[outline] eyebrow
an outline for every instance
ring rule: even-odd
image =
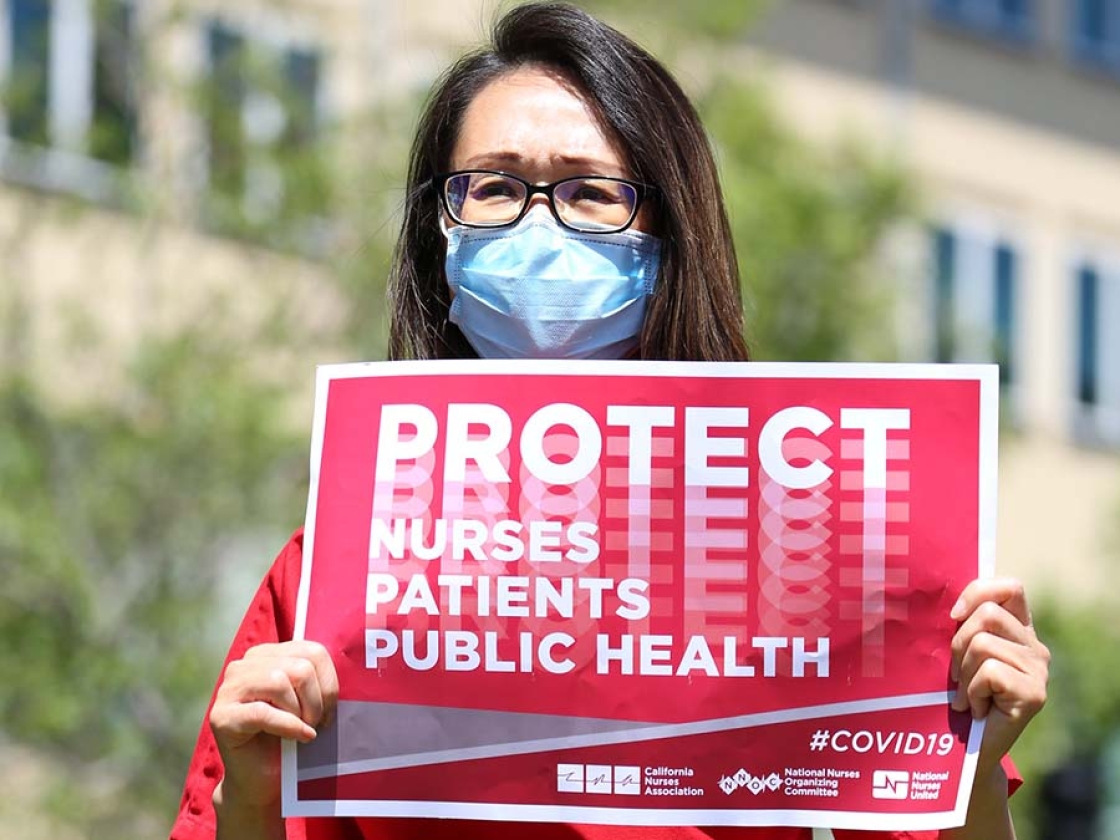
[[[498,165],[505,164],[526,164],[534,161],[517,152],[511,151],[499,151],[476,155],[464,162],[463,168],[486,168],[490,164]],[[581,166],[586,167],[591,171],[598,171],[606,174],[606,170],[614,170],[621,173],[625,173],[625,167],[602,159],[574,155],[556,154],[551,156],[550,163],[557,163],[572,167]]]

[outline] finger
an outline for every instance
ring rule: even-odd
[[[244,660],[235,661],[228,666],[215,703],[248,703],[256,701],[264,701],[297,716],[301,716],[301,702],[292,678],[285,668],[286,662],[282,660],[258,659],[254,661]]]
[[[1001,637],[1025,646],[1037,645],[1037,639],[1032,628],[1021,623],[1019,619],[1001,605],[992,601],[985,601],[978,606],[962,624],[955,634],[951,643],[952,661],[952,678],[958,681],[960,666],[964,653],[978,634],[985,633]]]
[[[322,713],[319,725],[326,726],[333,720],[337,707],[340,688],[336,669],[331,658],[324,647],[321,656],[313,659],[316,669],[319,688],[322,700]]]
[[[309,640],[290,640],[285,642],[263,643],[249,648],[242,657],[247,660],[261,658],[280,658],[293,657],[306,658],[313,661],[323,658],[329,659],[329,654],[324,646],[317,642]]]
[[[982,631],[973,636],[958,660],[954,660],[954,677],[958,683],[956,696],[953,705],[959,711],[967,707],[967,692],[978,671],[987,660],[996,660],[1007,664],[1024,672],[1030,672],[1033,666],[1031,648],[994,634]]]
[[[295,693],[301,716],[305,722],[314,727],[321,722],[323,715],[323,701],[318,672],[314,664],[306,658],[290,658],[277,663],[287,678]]]
[[[312,725],[326,725],[335,712],[339,691],[339,682],[333,661],[327,649],[321,643],[305,640],[298,643],[298,653],[314,666],[319,697],[319,717]]]
[[[1042,708],[1046,699],[1046,675],[1033,670],[1022,670],[1005,661],[990,658],[983,661],[973,676],[967,683],[967,705],[976,719],[986,716],[992,707],[998,708],[1013,724],[1017,732]]]
[[[308,743],[316,737],[316,731],[298,716],[264,701],[254,701],[246,703],[215,704],[210,714],[210,725],[217,743],[235,747],[262,733]]]
[[[1021,624],[1030,626],[1031,618],[1024,587],[1019,580],[1008,578],[974,580],[965,588],[951,610],[950,615],[954,620],[961,621],[966,620],[982,603],[991,602],[1000,605],[1018,619]]]
[[[324,725],[333,714],[337,703],[339,685],[336,670],[328,650],[320,643],[309,640],[293,640],[285,642],[261,644],[250,649],[245,654],[245,660],[282,659],[304,659],[311,663],[316,673],[319,699],[307,698],[312,704],[313,711],[306,718],[315,725]]]
[[[999,705],[1018,702],[1034,703],[1039,696],[1044,700],[1048,675],[1049,653],[1041,643],[1022,645],[989,633],[981,633],[974,637],[963,657],[957,693],[952,704],[956,710],[962,711],[972,705],[973,711],[981,716],[986,713],[986,698],[994,698]],[[978,707],[972,703],[972,698],[980,698],[981,703]],[[1010,691],[1022,692],[1021,699],[1018,694],[1000,695]],[[987,686],[980,684],[985,677],[991,681]]]

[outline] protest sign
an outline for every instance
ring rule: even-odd
[[[310,745],[286,745],[283,772],[285,814],[373,815],[672,825],[779,825],[919,829],[963,823],[981,729],[949,709],[950,608],[967,582],[992,571],[998,382],[994,366],[471,361],[331,366],[319,370],[297,635],[324,643],[331,652],[342,684],[337,720]]]

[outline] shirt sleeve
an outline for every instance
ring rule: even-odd
[[[1010,755],[1005,755],[1002,760],[1001,763],[1008,779],[1008,796],[1013,795],[1022,785],[1024,780],[1021,774]]]
[[[222,668],[222,674],[230,662],[240,659],[249,648],[260,644],[292,639],[296,599],[302,563],[302,532],[297,531],[281,551],[257,591],[234,638]],[[217,688],[217,684],[211,697],[188,769],[179,811],[170,833],[170,840],[213,840],[216,834],[216,821],[212,804],[213,792],[223,773],[222,763],[208,722],[209,714]],[[288,835],[291,840],[304,840],[303,824],[290,826]]]
[[[834,830],[835,840],[887,840],[938,840],[940,832],[936,830],[931,831],[897,832],[884,833],[850,830]],[[1005,755],[1001,761],[1008,780],[1008,796],[1013,795],[1023,783],[1023,778],[1009,755]]]

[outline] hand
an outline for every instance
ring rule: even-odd
[[[338,696],[337,675],[329,654],[321,644],[308,641],[292,641],[276,644],[263,644],[249,649],[243,658],[228,664],[208,718],[225,768],[220,794],[226,805],[258,807],[278,802],[280,795],[279,761],[281,737],[307,743],[316,737],[316,727],[325,724],[335,712]]]
[[[962,622],[952,642],[952,674],[959,686],[951,707],[958,711],[970,710],[974,719],[987,718],[978,769],[978,778],[998,770],[1000,761],[1030,720],[1045,704],[1050,653],[1035,635],[1022,583],[1009,579],[976,580],[966,587],[950,614],[953,619]]]

